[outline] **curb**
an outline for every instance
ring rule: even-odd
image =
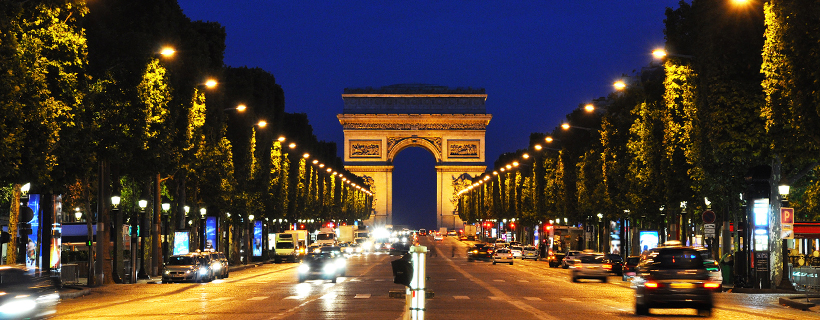
[[[793,298],[785,297],[780,297],[779,300],[779,304],[804,311],[808,310],[810,308],[815,306],[816,304],[808,302],[797,301],[797,299],[806,299],[803,297],[791,297]]]
[[[59,292],[60,299],[71,299],[87,295],[91,292],[91,289],[86,288],[86,289],[79,290],[70,292]]]

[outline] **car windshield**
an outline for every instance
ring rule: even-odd
[[[317,235],[317,240],[334,240],[335,238],[335,234],[329,233],[323,233]]]
[[[360,239],[355,239],[355,242],[359,244],[362,244],[366,242],[368,240],[364,238],[358,238]]]
[[[607,257],[610,261],[619,262],[623,261],[622,257],[618,255],[612,254],[608,255],[607,256]]]
[[[279,249],[292,249],[294,248],[294,244],[291,242],[277,242],[276,244],[276,248]]]
[[[627,263],[635,265],[639,263],[640,259],[639,257],[630,257],[628,258],[627,259]]]
[[[505,249],[500,249],[494,252],[498,253],[509,253],[509,250]]]
[[[658,252],[657,256],[652,257],[651,265],[657,267],[664,269],[701,269],[705,268],[702,258],[695,250],[687,249],[668,249],[666,250],[662,250]]]
[[[516,250],[521,251],[522,249],[522,247],[518,246],[513,246],[512,245],[511,250]]]
[[[327,252],[322,252],[324,253],[309,253],[305,258],[306,260],[315,261],[319,260],[328,259],[332,257],[331,253]]]
[[[194,263],[194,258],[189,256],[172,256],[169,260],[167,264],[170,265],[193,265]]]
[[[583,255],[578,258],[582,263],[595,263],[599,264],[604,262],[602,261],[604,257],[600,255]]]

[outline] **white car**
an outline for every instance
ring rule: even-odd
[[[575,263],[575,259],[582,253],[579,251],[569,251],[561,262],[561,264],[562,268],[566,269],[570,267],[571,265]]]
[[[494,251],[492,255],[492,262],[494,266],[497,263],[508,263],[511,265],[513,265],[514,258],[512,254],[509,249],[505,248],[501,248]]]
[[[510,248],[509,248],[512,254],[514,259],[517,258],[522,258],[523,254],[523,247],[519,246],[510,246]]]
[[[434,237],[434,241],[443,241],[443,237],[442,235],[437,233]]]

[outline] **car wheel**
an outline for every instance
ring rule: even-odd
[[[602,283],[606,283],[608,282],[608,278],[606,277],[602,277],[601,280]]]
[[[699,316],[706,317],[710,317],[711,315],[711,308],[708,308],[704,309],[698,309],[697,312]]]
[[[226,272],[225,276],[224,277],[224,278],[228,278],[229,276],[229,272]]]
[[[331,283],[337,283],[337,281],[336,277],[335,277],[331,279]]]
[[[496,265],[496,261],[493,261],[492,264],[495,265]]]
[[[635,303],[635,314],[638,315],[648,315],[649,313],[649,309],[647,306]]]
[[[578,278],[577,278],[573,276],[572,278],[571,276],[571,282],[575,283],[578,282]]]
[[[568,265],[562,265],[563,270],[564,269],[568,269]]]
[[[510,261],[510,265],[512,266],[513,265],[513,261]]]

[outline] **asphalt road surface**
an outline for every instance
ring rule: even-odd
[[[95,289],[87,296],[63,301],[58,307],[56,319],[232,319],[400,319],[404,312],[404,299],[389,298],[389,290],[403,290],[404,286],[393,283],[390,262],[398,257],[383,254],[369,254],[349,257],[347,275],[334,284],[327,281],[297,282],[296,263],[270,264],[231,273],[230,278],[209,283],[112,285]],[[516,261],[512,266],[505,264],[493,265],[488,262],[467,262],[465,253],[467,244],[450,238],[435,242],[423,237],[421,245],[428,245],[427,286],[435,295],[427,301],[426,319],[634,319],[633,290],[617,276],[610,277],[608,283],[593,281],[571,282],[567,270],[548,267],[545,261]],[[715,297],[716,306],[711,316],[716,319],[820,319],[820,314],[812,311],[801,311],[778,305],[776,300],[783,295],[763,294],[718,293]],[[681,319],[697,318],[695,310],[683,309],[660,310],[651,309],[652,315],[644,318]]]

